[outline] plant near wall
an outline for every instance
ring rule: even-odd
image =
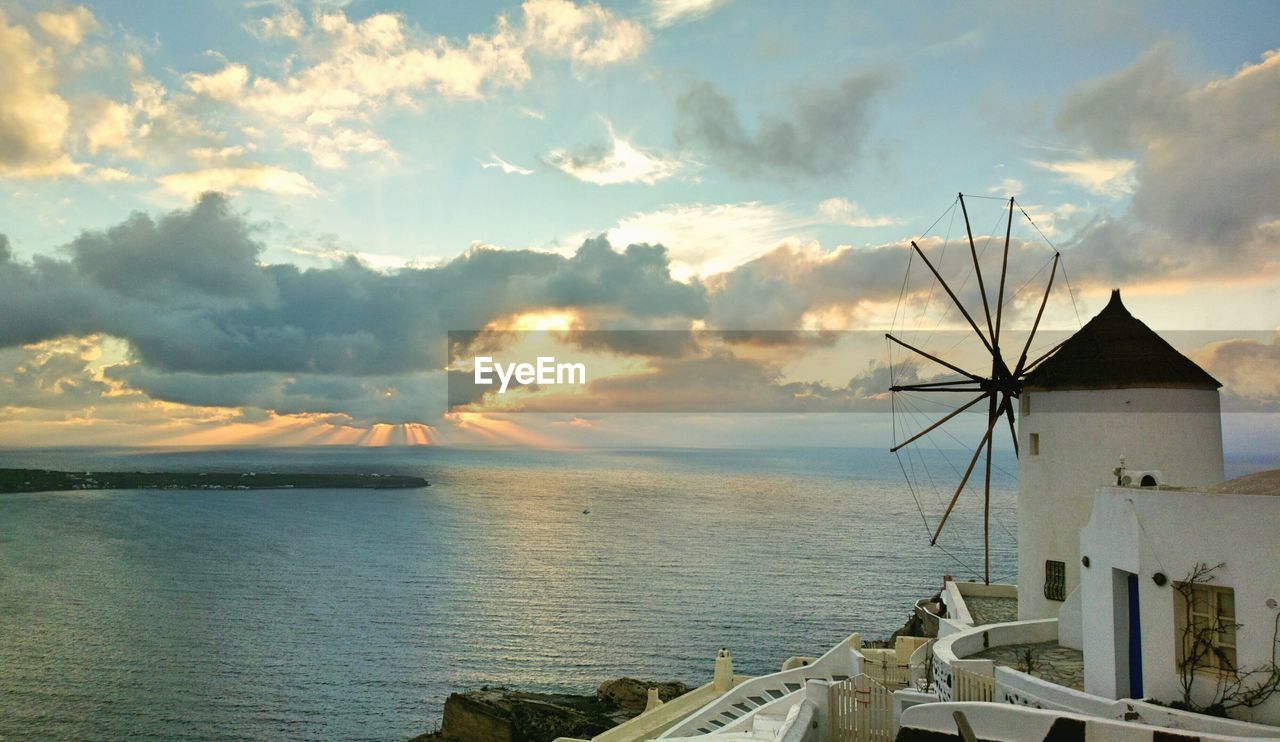
[[[1242,707],[1255,707],[1265,702],[1280,689],[1280,668],[1277,664],[1277,647],[1280,643],[1280,611],[1273,624],[1270,661],[1248,669],[1237,667],[1232,657],[1220,646],[1222,637],[1236,632],[1243,624],[1224,620],[1215,612],[1206,619],[1197,621],[1193,614],[1196,598],[1197,588],[1212,584],[1216,578],[1215,572],[1224,567],[1224,562],[1211,566],[1198,562],[1182,581],[1174,584],[1174,588],[1182,597],[1181,606],[1182,612],[1181,652],[1178,668],[1182,699],[1171,706],[1206,714],[1225,717],[1230,710]],[[1202,689],[1211,683],[1213,692],[1206,696]]]
[[[923,662],[923,688],[920,689],[925,692],[932,692],[934,680],[933,676],[934,668],[934,658],[932,641],[926,647],[925,656]]]
[[[1026,648],[1019,657],[1019,665],[1017,669],[1029,675],[1033,674],[1039,668],[1039,662],[1031,648]]]

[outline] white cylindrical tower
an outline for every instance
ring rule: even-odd
[[[1160,470],[1163,484],[1208,485],[1224,480],[1224,470],[1219,395],[1220,383],[1127,311],[1116,289],[1106,307],[1028,376],[1020,397],[1018,520],[1019,567],[1018,586],[1019,619],[1055,618],[1063,601],[1078,585],[1080,565],[1079,534],[1089,517],[1097,487],[1117,484],[1114,472],[1122,457],[1131,470]]]

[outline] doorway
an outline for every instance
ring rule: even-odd
[[[1127,574],[1128,649],[1129,687],[1129,698],[1140,699],[1144,697],[1143,688],[1142,649],[1139,591],[1138,575]]]

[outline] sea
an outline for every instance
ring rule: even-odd
[[[772,673],[791,655],[818,655],[852,632],[883,639],[904,623],[914,602],[938,592],[944,574],[973,579],[982,568],[981,499],[966,492],[936,548],[927,542],[948,493],[883,450],[833,448],[578,450],[326,447],[322,448],[163,450],[110,449],[0,450],[0,466],[78,470],[375,472],[424,476],[431,487],[405,490],[81,491],[0,495],[0,739],[405,739],[437,727],[449,693],[486,686],[590,694],[602,680],[623,676],[701,684],[710,681],[716,650],[728,647],[740,674]],[[998,456],[992,473],[991,578],[1012,581],[1016,567],[1015,462]]]

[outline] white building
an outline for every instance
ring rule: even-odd
[[[1165,480],[1186,485],[1208,485],[1223,481],[1224,473],[1218,382],[1127,311],[1116,290],[1107,306],[1029,375],[1020,399],[1018,520],[1019,548],[1019,617],[1023,619],[1052,618],[1079,584],[1080,562],[1079,533],[1088,520],[1097,488],[1117,482],[1113,472],[1122,457],[1133,470],[1159,470]]]
[[[1198,704],[1209,705],[1222,672],[1267,666],[1275,660],[1280,591],[1280,472],[1272,471],[1232,480],[1209,488],[1107,487],[1099,490],[1089,523],[1081,533],[1080,544],[1086,564],[1081,571],[1081,629],[1085,667],[1085,692],[1109,698],[1153,698],[1168,701],[1182,698],[1182,666],[1195,639],[1186,629],[1187,621],[1219,624],[1200,636],[1201,666],[1194,669],[1191,695]],[[1236,718],[1280,725],[1279,694],[1255,709],[1241,708],[1231,714]],[[1206,580],[1180,590],[1197,567],[1212,569]],[[1060,623],[1060,642],[1071,629],[1065,617]],[[1246,686],[1264,681],[1260,675]]]

